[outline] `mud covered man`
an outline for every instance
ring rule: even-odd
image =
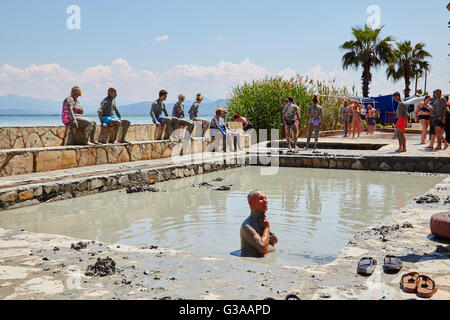
[[[250,215],[243,223],[240,230],[241,250],[242,255],[247,256],[263,256],[271,252],[275,251],[274,245],[278,242],[277,236],[270,232],[270,225],[266,215],[268,208],[268,201],[266,195],[260,191],[256,190],[250,192],[248,195],[248,201],[251,211]]]
[[[119,136],[118,142],[123,143],[129,143],[125,139],[128,130],[130,125],[130,121],[122,118],[117,108],[115,100],[117,96],[117,92],[115,88],[109,88],[107,97],[103,99],[98,110],[98,114],[101,125],[106,128],[108,126],[113,128],[113,134],[108,141],[111,143],[115,143],[116,139],[117,139],[120,126],[122,125],[122,133],[120,138]],[[100,142],[105,144],[104,137],[100,137]]]

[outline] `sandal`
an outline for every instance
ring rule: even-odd
[[[364,257],[360,259],[360,260],[357,267],[357,272],[358,274],[367,275],[371,275],[376,267],[377,261],[371,257]]]
[[[402,260],[392,255],[386,255],[384,259],[384,263],[383,268],[386,273],[396,273],[400,271],[403,266]]]
[[[420,275],[417,280],[417,295],[422,298],[431,298],[436,292],[438,288],[434,280],[425,275]]]
[[[407,293],[416,293],[417,291],[417,280],[419,276],[420,275],[416,272],[410,272],[412,273],[403,274],[401,280],[401,284],[404,292],[405,291]]]
[[[297,295],[293,294],[290,294],[286,296],[285,300],[301,300]]]

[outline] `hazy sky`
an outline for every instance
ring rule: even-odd
[[[40,98],[63,99],[76,83],[84,90],[84,100],[101,99],[109,86],[116,86],[120,97],[130,101],[153,100],[161,87],[169,90],[169,100],[174,100],[177,93],[184,92],[190,100],[198,91],[211,99],[226,98],[232,87],[246,80],[259,79],[265,76],[301,74],[309,75],[322,80],[336,78],[337,82],[356,87],[360,93],[361,71],[342,71],[340,45],[351,38],[351,27],[365,24],[370,17],[376,24],[377,11],[367,11],[371,5],[379,9],[380,24],[385,25],[382,36],[391,35],[398,41],[426,42],[426,48],[434,55],[431,60],[432,72],[429,78],[429,89],[439,87],[450,93],[449,27],[450,13],[445,7],[448,1],[388,0],[346,0],[342,1],[258,0],[189,0],[144,1],[102,0],[69,1],[61,0],[17,0],[0,2],[0,95],[16,94]],[[370,95],[377,95],[405,89],[403,82],[387,82],[384,67],[375,72]],[[78,26],[76,11],[66,12],[72,4],[80,9]],[[418,84],[423,89],[423,78]]]

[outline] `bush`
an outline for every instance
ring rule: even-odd
[[[269,135],[271,129],[276,129],[280,130],[280,137],[284,136],[284,130],[282,122],[282,110],[284,106],[283,101],[288,97],[292,96],[301,110],[300,135],[305,137],[307,130],[306,115],[314,94],[321,95],[333,95],[348,96],[349,93],[346,87],[340,88],[335,87],[331,81],[327,83],[310,79],[299,75],[289,80],[284,80],[280,77],[276,77],[266,78],[262,80],[256,80],[234,88],[227,102],[227,106],[229,121],[232,121],[233,113],[238,113],[251,121],[256,129],[268,129]],[[321,126],[321,130],[334,130],[342,128],[341,117],[340,110],[344,102],[343,98],[319,97],[319,104],[323,109],[323,121]]]

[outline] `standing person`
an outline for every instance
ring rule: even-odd
[[[445,98],[447,102],[446,105],[447,109],[446,126],[445,131],[446,135],[445,137],[447,142],[450,142],[450,103],[449,98],[447,95]]]
[[[433,94],[434,99],[433,106],[436,111],[436,134],[438,142],[437,141],[437,146],[436,150],[442,150],[441,142],[443,142],[445,146],[444,145],[444,150],[448,149],[449,144],[444,137],[444,131],[446,123],[447,113],[446,100],[442,96],[442,92],[440,89],[436,89]]]
[[[168,92],[165,90],[161,90],[159,93],[159,98],[153,102],[152,107],[151,105],[150,115],[154,123],[158,126],[165,125],[165,137],[162,137],[162,140],[167,139],[172,139],[173,127],[173,122],[171,116],[170,118],[166,109],[164,101],[167,99]],[[164,113],[165,117],[161,117],[162,113]]]
[[[367,135],[373,135],[375,130],[375,124],[376,112],[374,108],[370,105],[368,105],[367,122]]]
[[[347,136],[349,130],[350,118],[349,120],[350,112],[349,101],[345,99],[344,104],[341,108],[342,119],[344,132],[344,137],[348,137]]]
[[[315,132],[315,136],[314,151],[318,150],[317,149],[318,139],[320,127],[323,117],[322,107],[318,105],[318,97],[315,95],[312,100],[312,106],[309,107],[307,115],[308,131],[307,140],[305,150],[307,150],[308,149],[311,136],[313,129]]]
[[[352,139],[356,138],[355,137],[355,135],[356,131],[358,135],[358,140],[360,136],[361,126],[361,121],[362,123],[361,116],[361,109],[359,103],[356,101],[355,100],[352,106]]]
[[[294,99],[291,97],[289,97],[288,100],[289,103],[284,107],[284,117],[287,128],[287,136],[289,136],[288,145],[289,151],[292,151],[291,145],[291,141],[293,140],[294,144],[294,149],[298,148],[297,147],[297,127],[295,122],[296,118],[300,120],[300,116],[298,111],[298,107],[295,103]],[[291,130],[293,134],[292,138],[291,137]]]
[[[294,103],[297,107],[296,121],[295,122],[297,134],[296,132],[295,142],[296,140],[297,142],[300,131],[301,117],[300,119],[301,114],[301,110],[299,106],[297,105],[295,101],[294,102]]]
[[[68,116],[70,120],[70,124],[74,127],[78,129],[83,130],[83,137],[82,141],[77,141],[77,143],[85,145],[95,145],[99,143],[95,139],[96,128],[97,126],[95,120],[83,116],[84,110],[79,103],[78,98],[82,96],[82,89],[78,86],[74,86],[71,90],[71,95],[64,100],[63,105],[67,110]]]
[[[252,123],[246,118],[242,116],[237,113],[235,113],[233,117],[235,121],[243,123],[243,129],[244,133],[251,133],[253,128],[254,128]]]
[[[285,117],[286,106],[289,104],[289,100],[287,99],[285,99],[283,103],[284,103],[284,105],[282,111],[282,121],[285,131],[285,138],[288,145],[290,145],[290,135],[288,135],[288,127],[285,121],[286,120]]]
[[[193,135],[193,131],[195,127],[195,122],[191,120],[185,118],[184,108],[184,104],[183,103],[186,97],[182,94],[178,94],[178,102],[174,104],[172,112],[172,118],[174,125],[174,131],[177,132],[177,128],[178,130],[180,124],[186,126],[187,130],[184,140],[189,140]]]
[[[122,126],[122,133],[119,139],[119,143],[130,143],[124,139],[130,126],[130,121],[128,120],[122,119],[120,114],[117,108],[115,99],[117,96],[117,92],[115,88],[109,88],[107,97],[103,99],[98,110],[98,116],[102,127],[106,128],[107,126],[113,127],[113,136],[109,140],[110,143],[115,143],[119,130],[121,124]],[[105,143],[105,141],[101,139],[100,143]]]
[[[436,110],[435,110],[433,102],[434,102],[434,99],[433,98],[430,102],[429,106],[430,112],[430,143],[426,148],[426,149],[431,151],[434,150],[434,143],[436,139]]]
[[[207,130],[209,126],[209,122],[207,120],[200,118],[198,118],[199,108],[200,105],[203,99],[202,93],[198,93],[196,96],[196,102],[193,103],[189,111],[189,114],[190,120],[195,121],[201,121],[202,123],[202,136],[204,137]]]
[[[399,92],[395,92],[393,95],[394,100],[399,103],[398,104],[396,112],[396,120],[397,118],[396,126],[396,130],[395,130],[399,143],[399,148],[395,151],[398,152],[406,152],[406,141],[405,130],[407,125],[408,113],[408,109],[405,103],[402,102],[401,97]]]
[[[268,208],[268,203],[266,195],[260,191],[256,190],[250,192],[247,197],[251,212],[250,216],[243,222],[240,229],[241,251],[242,255],[259,256],[263,256],[276,250],[274,246],[277,244],[278,240],[275,234],[271,233],[270,225],[266,215]]]
[[[423,102],[418,105],[415,115],[415,121],[420,123],[422,127],[421,142],[421,144],[425,144],[426,137],[428,129],[428,127],[430,123],[430,116],[431,112],[429,104],[431,100],[431,96],[426,96]]]

